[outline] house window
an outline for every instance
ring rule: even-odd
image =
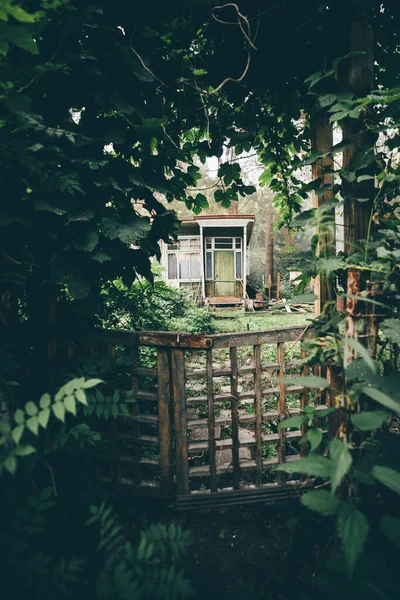
[[[177,239],[178,241],[168,246],[167,255],[167,275],[169,280],[187,281],[200,280],[201,276],[200,237],[185,237]]]
[[[215,238],[215,240],[214,245],[215,249],[232,249],[233,247],[233,238]]]
[[[241,279],[242,277],[242,253],[240,252],[236,252],[236,279]]]
[[[213,256],[212,251],[207,251],[206,254],[206,279],[213,279]]]

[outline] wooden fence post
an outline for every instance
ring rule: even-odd
[[[189,494],[188,450],[187,429],[186,404],[185,379],[185,373],[184,350],[177,348],[172,348],[171,353],[172,383],[174,410],[175,441],[176,455],[176,466],[177,490],[179,495]]]
[[[160,488],[163,495],[167,496],[171,496],[173,489],[172,439],[171,434],[171,354],[169,349],[165,348],[158,348],[157,357],[157,371],[158,383],[157,387],[158,403],[159,451],[160,449]]]

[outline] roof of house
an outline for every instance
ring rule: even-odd
[[[255,219],[255,215],[245,214],[212,214],[208,215],[195,216],[191,218],[186,218],[181,220],[181,225],[185,228],[191,228],[197,226],[208,228],[223,228],[246,227],[248,243],[250,240]]]
[[[255,220],[255,215],[247,214],[215,214],[211,215],[201,215],[190,218],[182,219],[181,222],[186,223],[203,220],[234,220],[236,219]]]

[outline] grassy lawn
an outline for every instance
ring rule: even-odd
[[[308,326],[313,318],[313,313],[295,313],[269,314],[268,312],[248,313],[230,311],[213,314],[214,322],[218,332],[222,333],[224,332],[253,331],[303,325]]]

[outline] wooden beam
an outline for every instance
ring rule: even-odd
[[[204,231],[201,223],[199,223],[200,233],[200,241],[201,263],[201,278],[202,292],[202,296],[203,300],[206,296],[205,283],[205,266],[206,254],[204,251]]]
[[[243,298],[246,298],[246,290],[247,268],[247,222],[243,227],[243,281]]]
[[[372,9],[370,0],[351,0],[351,21],[349,25],[349,51],[353,53],[347,63],[347,70],[344,77],[344,84],[348,86],[358,98],[372,91],[373,85],[374,63],[374,35],[371,23]],[[370,180],[359,183],[355,182],[351,183],[344,181],[345,194],[344,217],[344,234],[345,252],[353,251],[359,240],[365,240],[368,236],[369,222],[371,215],[374,192],[374,181]],[[360,129],[360,121],[353,119],[345,119],[343,127],[343,137],[351,142],[351,146],[345,149],[343,157],[343,168],[349,167],[354,156],[358,151],[372,147],[376,140],[376,133]],[[358,202],[356,198],[368,198],[368,201]]]

